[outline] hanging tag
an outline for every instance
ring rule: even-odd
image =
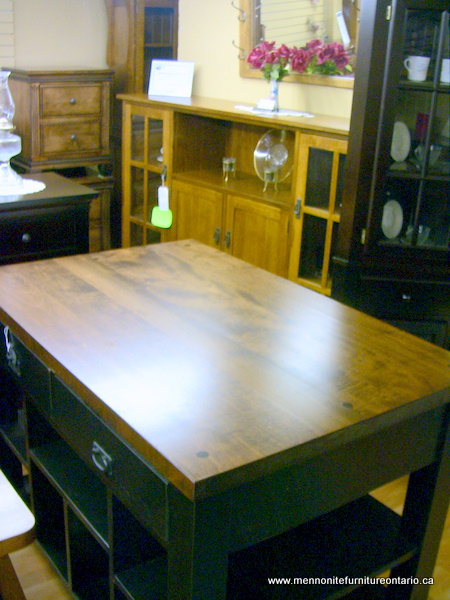
[[[161,210],[169,211],[169,190],[167,186],[163,185],[162,185],[158,187],[158,205]]]
[[[158,187],[157,193],[158,199],[158,206],[153,207],[151,217],[151,224],[157,227],[167,229],[171,227],[173,219],[171,210],[169,208],[169,191],[168,187],[164,185],[165,179],[165,167],[161,175],[162,185]]]

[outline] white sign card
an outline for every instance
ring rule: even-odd
[[[149,95],[164,96],[189,97],[192,95],[192,90],[194,70],[194,62],[188,61],[164,60],[158,60],[154,59],[152,62],[148,93]]]

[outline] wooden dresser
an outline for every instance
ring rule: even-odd
[[[18,170],[30,173],[55,169],[65,176],[69,176],[99,191],[98,198],[91,204],[90,227],[90,249],[95,251],[110,248],[109,218],[112,184],[112,165],[110,142],[111,89],[113,77],[113,70],[30,70],[12,69],[9,81],[9,85],[16,107],[14,122],[16,130],[22,141],[22,152],[11,161]]]

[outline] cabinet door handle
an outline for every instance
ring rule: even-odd
[[[231,231],[229,230],[228,229],[224,238],[224,243],[227,248],[230,248],[231,244]]]
[[[298,198],[294,206],[293,212],[296,218],[298,219],[300,218],[301,210],[301,200],[302,199]]]
[[[94,441],[92,446],[91,455],[92,459],[94,463],[101,472],[107,475],[112,475],[112,467],[113,461],[112,457],[105,452],[98,443]]]
[[[217,227],[215,230],[215,232],[213,238],[217,246],[220,242],[220,227]]]
[[[70,137],[71,141],[76,141],[77,137],[76,134],[72,134]]]
[[[29,243],[31,240],[31,235],[28,233],[24,233],[21,238],[23,243]]]
[[[77,104],[76,103],[76,98],[73,98],[73,96],[70,100],[70,104],[73,105]]]

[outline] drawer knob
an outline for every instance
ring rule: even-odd
[[[73,105],[77,104],[76,103],[76,98],[71,98],[70,100],[70,104]]]
[[[70,138],[72,140],[70,141],[75,141],[77,138],[76,134],[72,134]]]
[[[31,240],[31,235],[28,233],[24,233],[22,236],[22,242],[25,243],[29,243]]]
[[[92,447],[91,453],[92,459],[97,468],[103,473],[107,475],[112,475],[112,467],[113,461],[112,457],[105,452],[98,443],[94,441]]]

